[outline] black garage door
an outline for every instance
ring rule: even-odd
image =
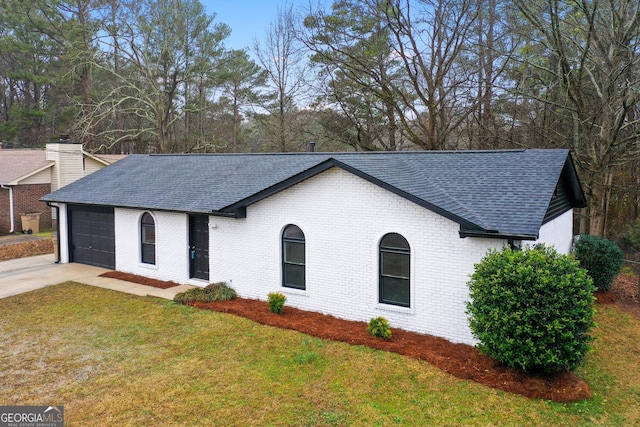
[[[70,261],[111,269],[115,269],[115,244],[114,221],[114,209],[109,207],[68,205],[68,216],[70,255]]]

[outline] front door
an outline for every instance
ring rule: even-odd
[[[209,281],[209,240],[208,215],[189,215],[189,243],[190,277]]]

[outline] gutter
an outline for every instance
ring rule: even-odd
[[[462,230],[458,231],[461,238],[472,237],[495,238],[499,239],[514,240],[537,240],[539,236],[533,235],[525,235],[509,234],[505,234],[495,231],[473,230]]]
[[[13,187],[11,186],[7,186],[3,184],[4,185],[0,185],[1,188],[9,190],[9,199],[10,219],[11,225],[9,233],[13,234],[15,230],[14,223],[14,202]]]
[[[60,263],[61,252],[60,251],[61,246],[60,245],[60,209],[58,205],[51,204],[53,203],[51,202],[46,202],[46,206],[56,209],[56,234],[57,240],[56,238],[57,252],[57,258],[55,261],[56,264]]]

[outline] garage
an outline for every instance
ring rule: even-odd
[[[114,209],[110,207],[78,205],[68,205],[69,249],[70,261],[111,269],[115,269],[115,254]]]

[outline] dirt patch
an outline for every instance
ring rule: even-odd
[[[594,294],[596,301],[596,303],[601,304],[614,304],[617,300],[616,294],[611,291],[598,291],[594,293]]]
[[[177,286],[179,285],[175,282],[158,280],[132,274],[115,271],[110,271],[102,274],[99,276],[104,277],[111,278],[154,287],[162,289],[165,289]]]
[[[4,245],[0,246],[0,261],[4,261],[21,258],[54,253],[53,240],[49,239],[42,239],[44,240],[39,240],[21,243]]]
[[[589,398],[591,394],[588,384],[573,373],[564,373],[551,377],[531,376],[503,366],[490,357],[481,355],[475,347],[463,344],[455,344],[441,338],[392,328],[393,335],[390,340],[375,338],[367,332],[367,324],[363,322],[348,321],[319,313],[305,311],[285,306],[282,315],[270,313],[265,301],[237,298],[229,301],[205,303],[197,302],[188,304],[194,307],[243,316],[262,324],[298,331],[316,337],[349,343],[355,345],[364,345],[369,347],[392,352],[427,361],[439,368],[459,378],[478,382],[491,387],[533,398],[545,399],[560,402],[576,401]]]
[[[639,296],[638,294],[640,286],[639,277],[630,276],[625,274],[619,274],[616,278],[612,284],[610,292],[613,292],[618,299],[632,301],[638,303],[639,301]]]
[[[639,286],[637,277],[619,274],[613,282],[609,291],[605,292],[598,291],[594,294],[596,298],[596,303],[605,305],[614,304],[619,307],[624,311],[640,319],[640,304],[638,296]]]

